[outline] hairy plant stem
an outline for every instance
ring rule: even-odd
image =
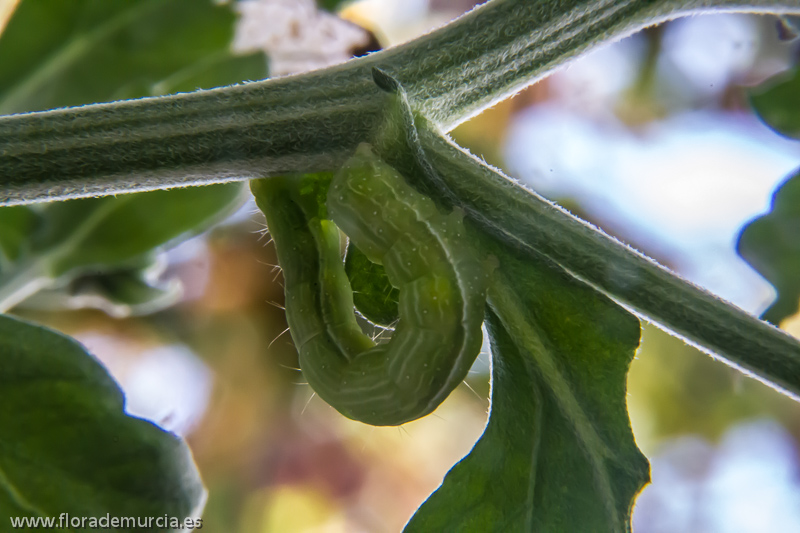
[[[298,76],[187,94],[0,118],[0,201],[5,205],[209,183],[338,168],[360,142],[381,142],[391,105],[371,77],[374,66],[405,90],[408,116],[413,111],[442,132],[543,76],[593,46],[622,37],[650,24],[694,12],[718,10],[757,12],[800,13],[800,0],[742,2],[725,0],[567,0],[561,1],[495,0],[442,29],[405,45],[333,68]],[[655,263],[471,158],[426,126],[415,141],[434,174],[438,195],[464,209],[470,219],[499,240],[556,264],[640,314],[784,390],[800,396],[800,348],[792,338],[667,271]]]
[[[402,84],[376,68],[374,75],[376,84],[393,96],[383,134],[376,139],[380,155],[419,189],[445,206],[460,208],[468,218],[489,237],[483,248],[488,254],[492,243],[503,243],[512,249],[566,271],[639,315],[680,336],[706,352],[800,400],[800,343],[793,337],[681,278],[647,257],[535,193],[528,190],[468,153],[451,141],[422,115],[413,111]]]
[[[687,14],[712,10],[788,13],[800,13],[800,0],[769,1],[709,0],[494,0],[439,30],[402,46],[325,70],[297,76],[179,95],[0,117],[0,205],[6,205],[214,183],[298,172],[327,170],[338,167],[360,142],[370,141],[381,121],[382,98],[370,78],[371,67],[379,67],[404,85],[413,108],[445,131],[543,76],[594,46],[619,39],[645,26]]]
[[[800,344],[795,338],[674,274],[654,261],[536,194],[523,188],[430,129],[420,127],[417,139],[429,170],[427,178],[440,197],[464,210],[466,216],[493,239],[525,253],[537,260],[554,264],[609,296],[636,314],[677,335],[709,354],[800,400]]]

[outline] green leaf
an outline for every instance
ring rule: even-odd
[[[104,368],[75,341],[58,333],[0,314],[0,484],[0,516],[58,516],[62,513],[78,516],[175,516],[179,518],[197,516],[205,500],[205,492],[188,448],[182,440],[149,422],[125,415],[123,394]]]
[[[796,68],[790,71],[775,77],[750,93],[750,101],[757,114],[763,119],[765,123],[778,132],[786,136],[800,139],[800,68]]]
[[[134,269],[147,262],[157,249],[170,247],[204,231],[234,211],[245,198],[242,182],[221,185],[160,191],[50,203],[40,211],[41,221],[29,241],[30,251],[10,268],[0,273],[0,310],[9,309],[41,290],[68,286],[77,278],[88,275],[96,276]],[[143,294],[144,287],[139,285],[137,298],[156,298],[162,304],[167,296],[175,296],[174,289],[168,294]],[[122,280],[108,279],[100,283],[116,285]],[[119,286],[111,292],[120,292]]]
[[[338,11],[342,7],[348,3],[353,1],[351,0],[317,0],[317,5],[321,8],[333,12]]]
[[[235,57],[229,50],[235,17],[230,5],[217,5],[208,0],[22,0],[0,39],[0,113],[25,111],[218,86],[266,77],[266,63],[263,53]],[[80,301],[101,305],[118,314],[159,308],[176,297],[175,287],[153,286],[125,272],[112,273],[151,254],[154,248],[173,245],[202,231],[240,205],[243,199],[241,183],[201,187],[52,204],[44,208],[39,221],[24,208],[0,209],[0,253],[7,259],[0,282],[0,310],[7,309],[44,287],[64,287],[84,294],[86,287],[75,287],[75,279],[91,272],[95,288],[89,291],[102,298],[71,298],[62,290],[50,295],[49,304],[72,305]],[[98,272],[113,276],[105,280],[97,277]]]
[[[46,274],[55,278],[77,270],[96,269],[101,271],[130,264],[155,248],[169,246],[203,231],[237,208],[244,196],[241,182],[208,187],[188,187],[183,189],[68,201],[49,204],[43,214],[44,222],[33,240],[34,251],[40,254],[40,260],[46,264]]]
[[[150,87],[150,91],[153,95],[192,91],[204,88],[210,88],[239,83],[243,81],[254,81],[266,77],[266,59],[262,53],[257,53],[245,55],[232,55],[228,50],[224,50],[200,60],[174,73]]]
[[[219,5],[207,0],[22,0],[0,39],[0,114],[39,110],[157,94],[170,90],[183,90],[224,85],[266,77],[266,61],[250,61],[227,63],[224,59],[233,55],[227,50],[232,39],[235,16],[230,5]],[[261,53],[253,58],[264,58]]]
[[[7,267],[9,263],[17,259],[23,251],[26,241],[38,223],[38,215],[34,210],[26,206],[0,207],[0,271]]]
[[[783,182],[773,194],[770,211],[748,223],[740,233],[737,244],[737,251],[746,260],[766,279],[774,286],[778,294],[776,299],[762,315],[763,319],[777,325],[785,318],[796,313],[800,305],[800,168],[796,173]]]
[[[500,272],[493,288],[487,320],[493,353],[492,409],[487,429],[470,454],[452,469],[439,489],[425,502],[410,522],[405,531],[565,532],[582,531],[617,533],[629,529],[632,500],[649,479],[649,464],[634,443],[626,409],[626,375],[641,333],[638,320],[605,297],[554,267],[506,252],[499,252]]]
[[[21,308],[53,311],[86,308],[98,309],[116,318],[155,313],[176,303],[180,298],[183,290],[178,279],[163,280],[157,279],[166,266],[165,261],[158,261],[146,267],[123,270],[116,270],[107,274],[83,275],[70,280],[67,286],[40,291],[23,302]]]
[[[345,271],[349,279],[353,292],[353,301],[359,312],[372,322],[384,326],[390,326],[399,319],[399,291],[390,282],[382,265],[371,262],[364,253],[351,242],[348,246],[345,262]]]

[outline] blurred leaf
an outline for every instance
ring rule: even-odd
[[[103,367],[75,341],[58,333],[0,314],[0,504],[0,516],[58,516],[62,513],[78,516],[164,516],[190,517],[199,515],[205,499],[205,492],[189,451],[182,440],[149,422],[125,415],[123,394]]]
[[[214,186],[198,187],[59,202],[50,203],[40,211],[41,221],[29,241],[30,252],[20,257],[12,267],[0,272],[0,309],[10,309],[39,290],[68,286],[76,278],[87,275],[98,276],[137,268],[158,249],[172,246],[204,231],[234,211],[245,197],[242,182]],[[108,280],[100,284],[116,284],[121,280]],[[149,296],[159,299],[166,294],[157,295],[151,292]],[[138,297],[145,297],[141,290],[145,288],[140,285]]]
[[[647,429],[642,436],[651,443],[688,434],[694,434],[712,441],[718,440],[732,426],[748,419],[768,417],[781,419],[791,426],[797,417],[797,403],[787,396],[774,394],[773,390],[758,380],[746,379],[738,372],[706,356],[696,348],[652,325],[643,324],[643,339],[635,361],[628,375],[628,393],[641,413],[647,413]]]
[[[262,53],[235,56],[227,51],[221,51],[172,74],[150,87],[150,92],[155,95],[169,94],[180,92],[190,92],[198,89],[215,87],[248,81],[255,81],[266,77],[266,59]]]
[[[177,243],[203,231],[237,208],[243,196],[242,183],[233,183],[206,187],[189,187],[181,189],[57,202],[48,205],[42,215],[44,220],[40,231],[34,236],[33,249],[39,256],[38,261],[46,263],[46,273],[52,277],[58,277],[76,270],[94,269],[104,271],[129,264],[155,248]]]
[[[345,271],[352,287],[354,304],[360,313],[373,323],[385,326],[389,326],[399,319],[398,303],[399,299],[399,291],[391,285],[383,267],[372,262],[351,242],[348,246],[345,262]]]
[[[352,2],[354,0],[317,0],[317,5],[321,8],[333,12],[338,11],[339,9]]]
[[[233,35],[235,16],[230,5],[219,5],[207,0],[22,0],[0,39],[0,112],[17,112],[221,86],[266,77],[266,62],[263,53],[235,57],[228,49]],[[156,309],[176,296],[175,287],[156,287],[128,272],[113,273],[152,253],[154,248],[173,245],[202,231],[231,212],[244,200],[240,183],[55,203],[44,208],[35,234],[33,217],[24,218],[25,208],[0,208],[0,228],[4,228],[0,249],[8,260],[18,260],[24,247],[30,253],[0,280],[0,295],[15,292],[3,283],[30,282],[30,276],[21,276],[19,270],[35,268],[37,275],[50,277],[56,287],[72,286],[48,295],[51,305],[72,305],[80,301],[102,305],[115,302],[123,307],[105,307],[116,312]],[[85,278],[87,273],[92,274],[92,294],[101,298],[83,298],[87,286],[76,287],[73,277]],[[35,242],[23,243],[30,236]]]
[[[762,315],[763,319],[777,325],[785,318],[797,312],[800,300],[800,169],[795,174],[783,182],[773,194],[771,208],[768,213],[749,222],[740,233],[736,251],[775,287],[778,294],[776,299]]]
[[[79,276],[73,279],[64,287],[40,291],[23,303],[22,307],[29,309],[52,310],[68,310],[86,308],[98,309],[115,318],[142,315],[158,312],[176,303],[180,298],[182,290],[179,280],[175,279],[163,281],[157,279],[166,266],[166,261],[159,261],[148,267],[114,271],[108,274]]]
[[[485,432],[470,454],[449,472],[441,487],[425,502],[407,526],[406,531],[465,531],[618,532],[630,529],[629,518],[633,499],[650,477],[647,461],[635,445],[626,410],[626,374],[639,340],[639,321],[599,293],[550,267],[501,252],[499,280],[507,289],[494,293],[492,304],[501,314],[487,313],[487,325],[493,346],[492,411]]]
[[[0,271],[7,267],[9,263],[17,259],[23,250],[27,239],[34,230],[38,221],[38,217],[35,211],[26,206],[14,206],[10,207],[5,207],[0,209]]]
[[[266,62],[249,59],[227,63],[235,18],[230,5],[220,5],[203,0],[22,0],[0,38],[0,114],[30,111],[158,94],[166,90],[192,90],[198,86],[211,87],[266,77]],[[252,58],[264,58],[261,53]]]
[[[800,298],[800,172],[797,172],[778,187],[773,194],[771,210],[767,214],[753,220],[744,227],[738,239],[737,252],[774,286],[778,294],[776,300],[762,315],[763,319],[777,325],[784,319],[797,311]],[[757,89],[751,93],[751,104],[766,123],[781,134],[800,139],[800,67],[767,82],[764,89]],[[787,23],[797,24],[797,19],[786,19]]]
[[[795,68],[790,71],[769,80],[750,93],[750,101],[756,112],[764,121],[768,125],[781,134],[789,137],[800,138],[800,68]]]

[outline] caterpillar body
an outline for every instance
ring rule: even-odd
[[[252,183],[253,191],[265,215],[284,273],[287,321],[299,355],[302,372],[316,393],[345,416],[374,425],[398,425],[425,416],[436,408],[466,376],[480,349],[487,282],[487,270],[467,242],[461,213],[457,210],[445,215],[439,212],[432,200],[414,190],[396,170],[375,155],[368,144],[361,144],[355,154],[331,180],[325,209],[318,206],[319,195],[303,177],[271,178]],[[374,263],[382,264],[392,285],[399,289],[399,320],[389,343],[375,344],[360,328],[355,318],[352,291],[341,260],[339,227]]]

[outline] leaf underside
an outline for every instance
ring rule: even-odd
[[[147,421],[125,415],[123,394],[103,367],[75,341],[61,334],[0,314],[0,358],[3,362],[0,385],[0,516],[58,516],[62,513],[78,516],[171,516],[192,517],[203,507],[205,492],[187,446],[182,440]]]
[[[777,292],[777,298],[763,314],[761,318],[777,325],[784,319],[796,313],[800,303],[800,170],[779,186],[774,192],[770,212],[753,220],[744,227],[738,239],[737,251],[757,271],[774,286]]]
[[[532,261],[509,252],[497,250],[500,266],[496,283],[507,285],[506,290],[496,290],[486,320],[493,348],[492,407],[487,429],[470,454],[449,472],[442,485],[422,506],[409,523],[405,531],[555,531],[618,532],[629,528],[633,498],[649,480],[649,464],[635,445],[627,414],[625,389],[627,370],[639,342],[640,328],[638,320],[605,297],[551,265]],[[506,323],[507,314],[522,310],[524,314]],[[505,301],[501,293],[514,298],[516,302]]]

